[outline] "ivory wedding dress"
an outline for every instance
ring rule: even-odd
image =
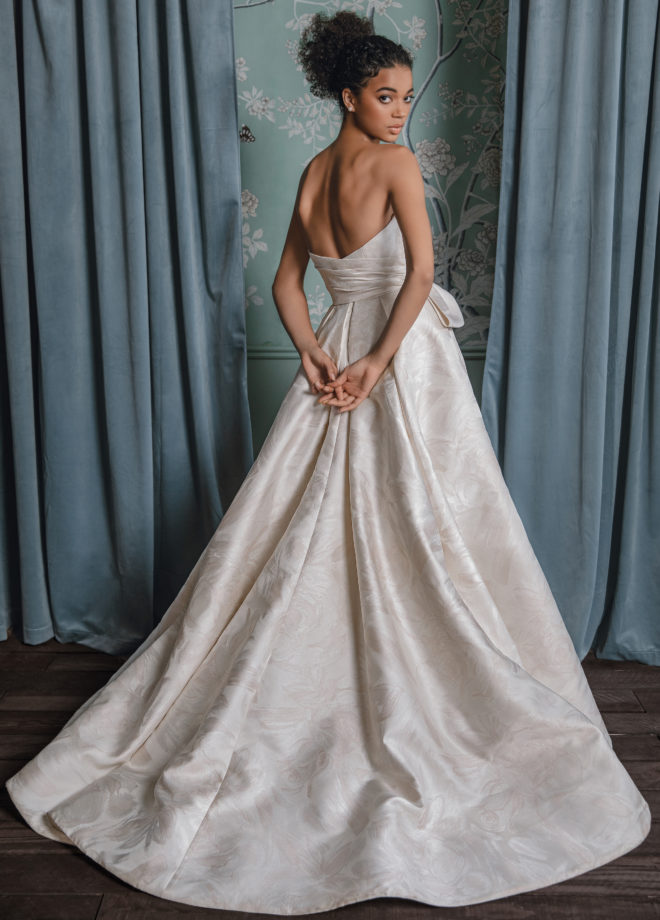
[[[369,398],[349,413],[319,404],[299,367],[264,444],[206,549],[161,622],[103,687],[82,705],[50,743],[6,783],[11,798],[30,826],[45,837],[70,843],[137,889],[186,904],[278,914],[310,913],[385,895],[437,905],[468,905],[550,885],[610,861],[640,844],[650,829],[650,809],[615,753],[566,628],[502,477],[452,327],[464,322],[453,296],[437,285]],[[310,254],[334,300],[317,329],[317,338],[341,369],[368,351],[382,328],[405,274],[403,239],[394,220],[358,250],[340,259]]]

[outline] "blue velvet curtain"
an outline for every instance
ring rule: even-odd
[[[658,1],[594,0],[510,0],[501,193],[494,295],[483,386],[482,413],[506,480],[581,659],[592,648],[597,657],[660,664],[660,357],[658,329],[660,176],[660,13]]]
[[[239,157],[234,58],[233,8],[229,0],[0,0],[0,284],[3,338],[0,344],[1,427],[0,638],[6,638],[8,625],[25,643],[36,644],[53,637],[114,653],[129,654],[156,625],[211,536],[253,461],[247,397]]]

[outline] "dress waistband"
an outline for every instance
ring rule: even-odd
[[[333,305],[340,306],[362,299],[392,292],[398,292],[405,278],[405,271],[395,274],[390,271],[381,279],[375,278],[371,272],[368,277],[359,277],[358,273],[354,272],[344,279],[333,278],[331,272],[321,271],[332,298]],[[427,298],[445,327],[459,327],[464,325],[464,319],[458,303],[451,293],[434,282]],[[343,279],[350,287],[340,287]]]

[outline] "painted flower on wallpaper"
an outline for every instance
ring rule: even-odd
[[[249,114],[255,116],[260,120],[263,116],[273,123],[275,120],[275,116],[273,110],[275,104],[273,100],[263,94],[263,90],[257,88],[253,86],[251,93],[245,91],[238,95],[238,99],[242,101],[245,105]]]
[[[294,15],[294,18],[286,22],[285,27],[287,29],[291,29],[297,31],[302,32],[307,25],[311,22],[314,13],[308,12]],[[294,8],[294,13],[296,12]]]
[[[402,4],[393,0],[373,0],[372,5],[374,10],[376,14],[381,15],[385,15],[385,11],[390,8],[401,8]]]
[[[244,57],[240,57],[235,60],[236,77],[237,81],[243,82],[247,80],[247,72],[249,68]]]
[[[456,158],[451,152],[451,148],[448,142],[443,138],[435,138],[434,140],[422,139],[416,144],[415,152],[422,174],[425,178],[432,178],[434,174],[447,175],[455,166]]]
[[[263,298],[258,293],[258,287],[255,285],[250,285],[246,287],[245,296],[245,309],[247,310],[250,304],[254,304],[256,306],[262,306],[264,302]]]
[[[285,45],[287,53],[292,60],[295,65],[295,69],[299,72],[302,72],[302,66],[297,60],[298,40],[286,39]]]
[[[490,246],[495,244],[497,239],[497,227],[495,223],[484,223],[483,228],[477,232],[476,237],[477,246],[483,251],[486,252]]]
[[[258,198],[247,189],[243,189],[241,195],[241,202],[243,219],[256,216],[256,212],[258,204]]]
[[[252,232],[247,218],[256,216],[259,199],[247,189],[243,189],[241,193],[241,198],[242,216],[244,221],[242,229],[243,257],[243,268],[247,267],[249,259],[255,257],[259,251],[268,251],[268,247],[265,241],[263,241],[263,228],[257,228]],[[257,302],[252,296],[252,302]]]
[[[438,279],[442,278],[447,258],[447,245],[448,235],[446,231],[441,231],[438,233],[432,232],[432,236],[434,255],[434,262]]]
[[[490,147],[483,151],[479,158],[474,169],[481,174],[483,184],[496,189],[499,189],[501,178],[501,149],[498,147]]]
[[[268,251],[268,246],[261,238],[263,235],[263,229],[259,228],[254,231],[250,237],[250,226],[247,222],[243,224],[243,267],[247,267],[249,258],[253,258],[257,255],[258,251]]]
[[[486,261],[482,252],[472,249],[467,249],[463,248],[457,255],[455,262],[456,269],[473,275],[478,275],[484,270]]]
[[[505,14],[496,9],[490,11],[490,15],[486,19],[484,23],[484,33],[491,41],[495,41],[502,35],[506,33],[507,25]]]
[[[425,20],[421,19],[414,15],[411,21],[404,19],[404,25],[408,29],[401,32],[411,43],[415,50],[420,49],[427,34],[424,28]]]

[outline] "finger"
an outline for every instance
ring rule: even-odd
[[[333,391],[322,394],[317,401],[320,403],[327,404],[328,401],[336,397]]]
[[[334,392],[334,381],[325,380],[319,380],[314,384],[319,392]]]
[[[350,396],[341,400],[335,396],[328,397],[322,397],[324,404],[329,405],[333,405],[338,406],[346,404],[347,398],[349,401],[354,398]]]
[[[325,392],[321,395],[335,395],[347,392],[345,388],[340,385],[338,386],[331,382],[331,383],[325,385]]]
[[[363,401],[365,397],[357,397],[353,402],[343,407],[338,409],[338,413],[340,414],[344,412],[353,410],[355,408]]]
[[[351,395],[347,395],[344,399],[338,400],[333,404],[339,407],[348,405],[353,403],[353,402],[357,397]]]

